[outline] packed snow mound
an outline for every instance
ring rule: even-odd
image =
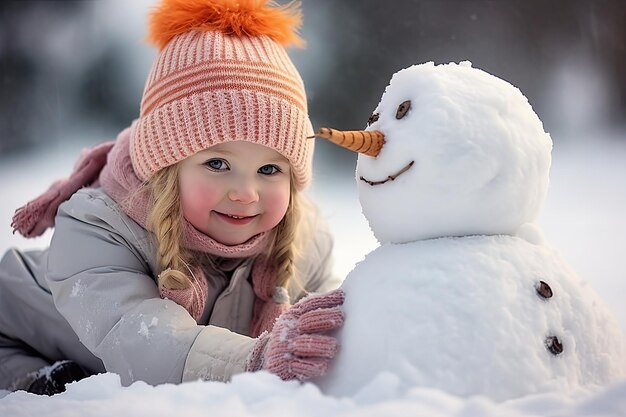
[[[379,118],[366,129],[384,132],[386,142],[377,158],[359,155],[356,174],[361,206],[375,236],[382,243],[399,243],[434,237],[479,234],[512,234],[523,224],[535,220],[544,201],[548,184],[552,142],[542,123],[521,91],[505,81],[473,67],[469,63],[438,65],[427,63],[406,68],[394,74],[374,112]],[[362,180],[381,181],[397,173],[413,161],[412,167],[392,181],[373,186]],[[411,106],[403,117],[397,119],[399,106],[408,100]]]
[[[341,348],[328,374],[317,382],[324,392],[338,396],[353,396],[380,373],[390,372],[398,376],[399,384],[407,389],[418,386],[435,388],[460,396],[484,395],[498,401],[551,391],[571,392],[581,386],[608,385],[626,376],[625,344],[620,326],[593,290],[577,278],[575,273],[554,250],[511,236],[474,236],[470,237],[435,239],[396,245],[384,245],[371,252],[347,277],[342,287],[346,292],[344,328],[337,334]]]
[[[367,255],[348,275],[342,286],[346,294],[344,327],[337,332],[341,350],[325,376],[315,381],[327,395],[354,396],[379,375],[389,373],[396,375],[402,388],[430,387],[461,396],[483,395],[498,401],[549,391],[570,392],[579,388],[608,385],[626,376],[626,341],[622,330],[598,295],[544,242],[540,228],[534,223],[546,197],[551,159],[552,141],[524,95],[516,87],[467,63],[436,65],[430,63],[413,66],[395,73],[375,110],[368,128],[384,134],[384,145],[376,157],[359,154],[356,175],[361,206],[371,228],[382,246]]]
[[[129,417],[154,417],[178,415],[188,417],[224,416],[275,417],[279,416],[302,417],[380,416],[401,417],[421,415],[435,417],[469,416],[504,417],[566,416],[570,417],[595,416],[623,416],[626,412],[626,381],[596,392],[581,390],[570,396],[557,395],[550,393],[530,396],[504,403],[497,403],[484,397],[460,398],[436,389],[414,388],[408,391],[399,391],[397,377],[386,373],[370,383],[358,398],[337,398],[323,395],[314,385],[283,381],[265,371],[253,374],[241,374],[234,377],[231,383],[209,382],[190,382],[177,385],[166,384],[155,387],[139,382],[127,387],[122,386],[118,375],[108,373],[94,376],[69,385],[66,392],[50,397],[36,395],[20,391],[0,399],[0,415],[15,417],[39,416],[54,417],[80,416],[103,417],[118,415]]]

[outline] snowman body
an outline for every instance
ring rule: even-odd
[[[366,256],[345,278],[345,324],[337,334],[341,347],[326,376],[317,381],[324,392],[335,395],[354,395],[382,372],[396,373],[404,387],[431,387],[462,396],[485,395],[498,401],[552,389],[565,390],[583,386],[604,385],[626,376],[625,337],[619,325],[591,287],[580,280],[559,254],[545,245],[536,222],[548,189],[552,139],[520,90],[505,81],[465,63],[440,65],[429,63],[411,66],[394,74],[371,118],[368,128],[384,135],[384,145],[375,156],[359,154],[356,177],[362,211],[381,246]]]
[[[343,329],[337,333],[341,349],[327,375],[317,382],[324,393],[340,396],[354,395],[382,372],[390,372],[398,376],[402,387],[432,387],[460,396],[485,395],[495,400],[504,400],[532,393],[611,383],[625,374],[624,346],[620,327],[593,290],[579,279],[558,253],[544,245],[531,243],[519,237],[503,235],[432,239],[402,244],[386,244],[369,253],[347,277],[342,286],[346,294],[344,309],[346,318]]]

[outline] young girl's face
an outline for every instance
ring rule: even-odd
[[[289,203],[291,174],[289,161],[277,152],[265,146],[243,141],[236,141],[219,144],[197,153],[181,162],[179,184],[182,210],[184,216],[195,228],[219,242],[229,246],[244,243],[252,237],[275,227],[284,217]]]

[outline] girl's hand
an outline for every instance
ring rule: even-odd
[[[342,289],[338,289],[324,294],[313,294],[299,301],[277,319],[271,331],[262,333],[247,360],[246,371],[266,370],[277,375],[284,380],[297,379],[301,381],[320,376],[326,372],[329,360],[334,357],[338,349],[337,339],[333,336],[321,334],[338,328],[344,324],[344,314],[340,307],[344,303],[345,295]]]

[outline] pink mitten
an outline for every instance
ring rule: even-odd
[[[298,379],[302,381],[323,375],[327,369],[329,360],[335,356],[338,348],[336,337],[320,334],[340,327],[344,320],[344,315],[340,307],[344,303],[345,295],[342,289],[338,289],[328,293],[311,295],[303,299],[294,305],[277,319],[271,331],[261,334],[248,358],[246,370],[252,372],[260,370],[266,370],[277,375],[284,380]]]
[[[107,161],[107,155],[114,145],[115,141],[109,141],[88,149],[83,150],[69,178],[57,181],[51,185],[47,191],[21,208],[17,209],[12,220],[13,234],[17,231],[25,237],[30,238],[39,236],[45,232],[47,228],[54,226],[54,222],[58,207],[80,188],[91,185],[97,185],[98,177]]]

